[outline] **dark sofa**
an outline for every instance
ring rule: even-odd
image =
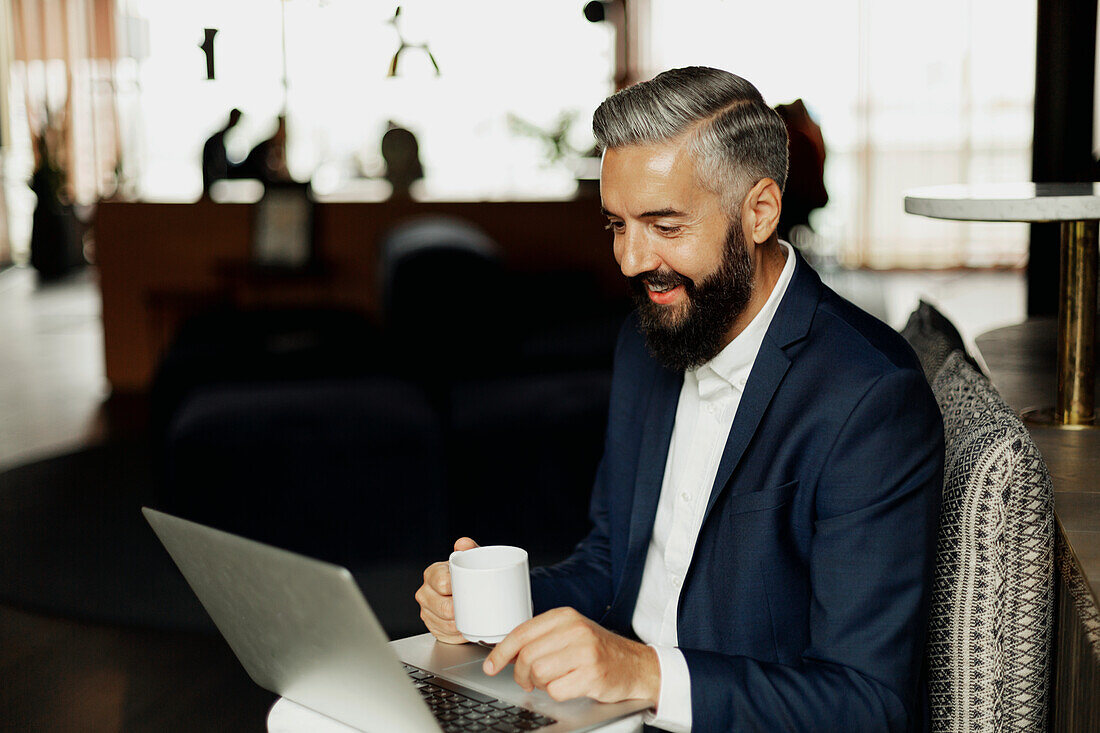
[[[161,507],[178,514],[288,548],[351,565],[444,558],[456,537],[469,534],[482,543],[509,543],[527,547],[537,562],[565,555],[586,531],[588,495],[602,448],[614,343],[630,303],[602,295],[593,279],[580,272],[519,273],[507,271],[489,246],[458,246],[437,240],[424,246],[383,247],[385,320],[377,325],[361,315],[328,309],[233,310],[206,314],[185,325],[159,368],[151,398],[164,480]]]

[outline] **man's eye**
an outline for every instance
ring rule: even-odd
[[[656,229],[663,234],[669,235],[678,233],[680,230],[680,226],[660,225],[655,225]]]
[[[624,224],[620,221],[610,221],[603,227],[607,230],[611,230],[617,232],[622,231]]]

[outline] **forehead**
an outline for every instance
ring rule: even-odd
[[[709,193],[698,182],[693,159],[686,140],[682,138],[673,141],[611,148],[604,152],[601,170],[601,195],[608,210],[624,215],[642,210],[670,207],[684,210]]]

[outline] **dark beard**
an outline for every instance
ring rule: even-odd
[[[698,284],[674,271],[656,271],[632,277],[630,282],[639,317],[639,327],[654,358],[665,367],[678,372],[698,367],[716,356],[723,347],[725,337],[736,318],[744,311],[752,294],[754,285],[754,263],[745,246],[743,232],[737,221],[727,231],[726,246],[718,270]],[[687,296],[684,309],[675,310],[669,306],[658,305],[649,299],[646,282],[661,286],[683,285]]]

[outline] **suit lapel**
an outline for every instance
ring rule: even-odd
[[[740,462],[778,388],[792,363],[786,349],[803,338],[808,334],[822,291],[822,285],[819,277],[797,250],[791,248],[796,260],[796,269],[762,343],[744,390],[719,466],[703,520],[704,524]]]
[[[760,349],[746,385],[733,422],[711,491],[703,522],[708,517],[713,506],[738,465],[764,414],[790,365],[790,360],[783,350],[765,340]]]

